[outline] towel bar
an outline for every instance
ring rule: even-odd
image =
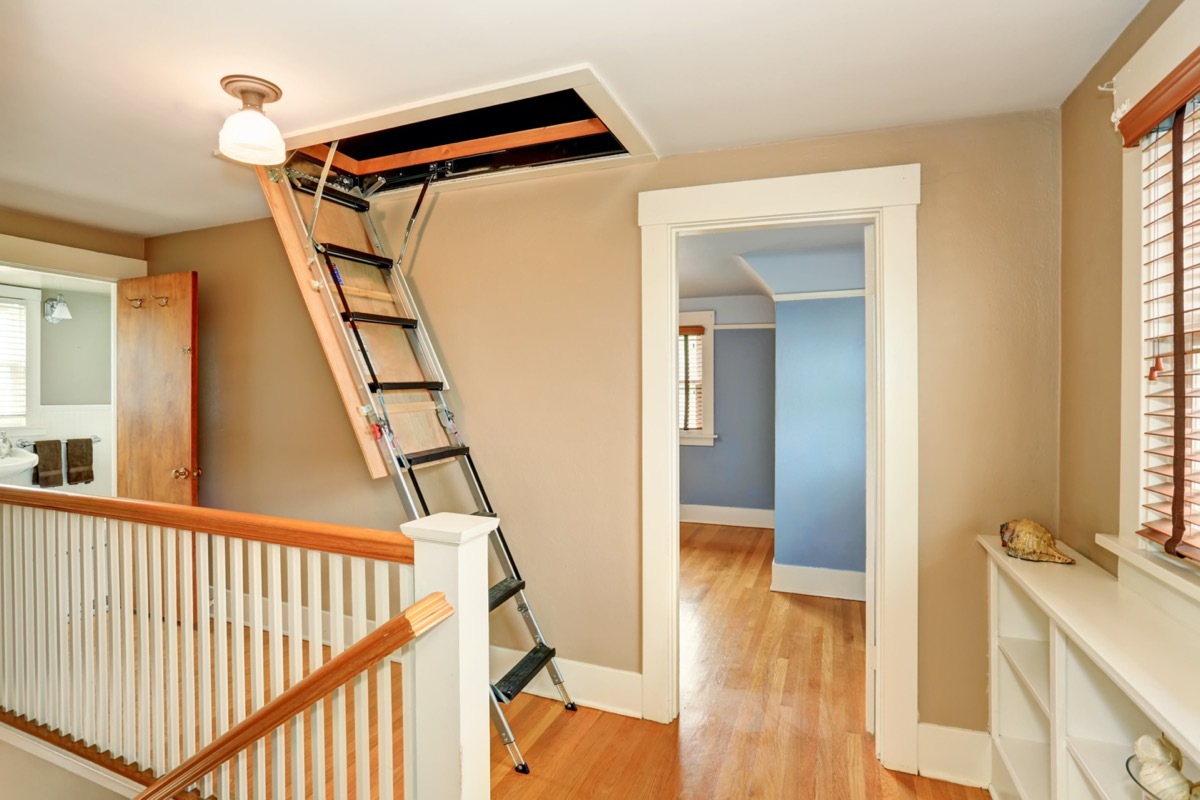
[[[23,438],[16,440],[15,444],[19,447],[25,448],[30,447],[34,444],[34,440],[26,439]],[[93,434],[90,438],[94,443],[98,443],[102,441],[101,437]]]

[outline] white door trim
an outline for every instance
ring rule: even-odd
[[[877,465],[874,473],[877,510],[874,550],[877,567],[877,656],[879,689],[875,723],[879,756],[886,768],[917,772],[917,630],[918,460],[916,207],[920,200],[920,165],[906,165],[643,192],[639,196],[639,222],[642,228],[642,462],[643,716],[665,723],[679,714],[679,495],[677,410],[675,400],[675,344],[678,307],[676,245],[679,235],[855,219],[877,225],[876,308]]]

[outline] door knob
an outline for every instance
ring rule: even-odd
[[[172,470],[172,476],[177,479],[184,479],[188,478],[192,474],[188,468],[180,467]]]

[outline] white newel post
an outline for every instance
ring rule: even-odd
[[[403,532],[415,541],[414,592],[417,599],[434,592],[443,592],[456,613],[416,642],[415,742],[404,743],[414,748],[415,782],[417,800],[478,799],[490,796],[489,666],[488,577],[487,535],[499,525],[498,518],[449,513],[440,513],[400,525]]]

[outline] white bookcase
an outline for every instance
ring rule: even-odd
[[[1142,800],[1142,793],[1124,771],[1134,741],[1140,734],[1165,732],[1185,753],[1184,773],[1195,780],[1200,774],[1200,637],[1164,616],[1160,609],[1072,550],[1058,546],[1079,561],[1075,566],[1020,561],[1005,554],[996,535],[978,539],[989,556],[990,727],[993,747],[991,796],[1004,800]]]

